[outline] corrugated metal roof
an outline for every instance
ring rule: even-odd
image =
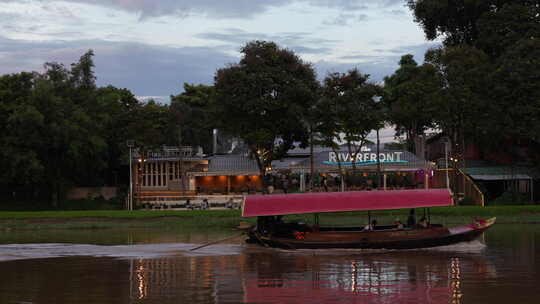
[[[484,180],[488,181],[501,180],[527,180],[532,178],[528,175],[524,174],[504,175],[500,175],[487,174],[483,175],[471,175],[469,176],[475,180]]]
[[[497,166],[488,166],[484,167],[469,167],[461,169],[467,174],[472,175],[507,175],[524,174],[528,174],[532,171],[531,168],[523,167],[498,166]]]
[[[284,158],[280,160],[278,160],[272,161],[271,165],[273,170],[281,170],[290,169],[292,165],[293,166],[296,166],[303,162],[307,160],[309,163],[309,157],[291,157],[287,158]]]
[[[193,174],[199,176],[208,175],[259,175],[259,169],[257,164],[255,160],[250,158],[243,155],[234,154],[232,155],[220,155],[212,156],[207,158],[209,162],[208,169],[206,172],[196,172]]]
[[[534,168],[526,167],[495,166],[491,166],[489,167],[481,167],[463,168],[462,171],[474,179],[481,180],[506,180],[538,178],[539,177],[538,170]]]

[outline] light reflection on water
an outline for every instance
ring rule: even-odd
[[[190,243],[169,243],[122,245],[40,244],[12,245],[0,245],[0,303],[246,303],[537,303],[540,268],[540,248],[535,244],[540,238],[540,228],[534,225],[508,226],[501,225],[486,235],[487,247],[480,242],[458,245],[435,250],[410,250],[406,251],[304,250],[291,251],[263,248],[236,242],[214,245],[190,252],[198,244]]]

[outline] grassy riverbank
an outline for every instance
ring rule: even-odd
[[[242,218],[238,210],[189,210],[176,211],[172,210],[160,211],[143,211],[98,210],[100,211],[48,211],[0,212],[0,229],[23,229],[27,230],[40,229],[103,229],[126,228],[188,228],[192,227],[209,228],[230,228],[236,226],[240,221],[255,222],[254,218]],[[540,206],[498,206],[490,207],[461,206],[457,207],[439,207],[430,209],[432,222],[447,224],[458,224],[470,222],[472,217],[497,217],[497,223],[540,223]],[[363,225],[367,220],[367,212],[350,212],[346,213],[320,214],[321,224],[336,225]],[[404,222],[409,210],[390,210],[371,212],[371,217],[376,218],[381,223],[392,222],[397,216]],[[288,218],[312,222],[313,217],[309,215],[296,215]],[[417,209],[417,216],[421,218],[424,209]]]
[[[103,210],[97,211],[44,211],[4,212],[0,211],[0,229],[97,229],[120,228],[156,228],[160,229],[177,228],[190,228],[194,227],[207,228],[219,227],[228,228],[236,226],[242,219],[238,210],[200,210],[178,211],[169,210],[165,211],[151,211],[139,210],[135,211]]]

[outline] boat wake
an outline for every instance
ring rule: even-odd
[[[402,250],[374,249],[304,249],[288,250],[272,248],[262,248],[257,246],[238,244],[216,244],[192,251],[201,244],[179,243],[153,244],[121,245],[109,246],[102,245],[49,243],[45,244],[18,244],[0,245],[0,262],[5,261],[28,259],[40,259],[64,257],[90,256],[95,257],[106,257],[126,259],[148,259],[172,256],[206,256],[235,255],[240,254],[245,250],[265,251],[272,250],[281,254],[308,255],[361,255],[384,254],[398,252],[425,251],[436,252],[479,253],[487,246],[481,242],[477,240],[447,246],[419,249]]]
[[[189,251],[201,244],[178,243],[156,244],[126,245],[107,246],[101,245],[77,244],[68,244],[50,243],[48,244],[18,244],[0,245],[0,262],[5,261],[28,259],[39,259],[63,257],[89,256],[96,257],[106,257],[128,259],[149,259],[162,257],[182,255],[187,256],[232,255],[239,254],[244,246],[235,244],[224,244],[214,245],[193,251]]]
[[[428,248],[424,249],[426,250],[435,251],[443,251],[465,253],[477,253],[481,251],[487,247],[486,245],[479,240],[472,240],[474,241],[467,242],[463,242],[451,245]]]

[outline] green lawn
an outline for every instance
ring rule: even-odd
[[[206,218],[217,217],[222,217],[239,216],[241,211],[235,210],[186,210],[181,211],[165,210],[161,211],[139,210],[132,211],[116,210],[91,210],[89,211],[0,211],[0,219],[44,219],[48,218],[65,219],[103,218],[104,219],[148,219],[173,216],[174,217],[202,217]]]
[[[64,229],[107,228],[149,228],[182,227],[229,228],[237,225],[240,221],[255,222],[255,218],[241,218],[239,210],[206,210],[158,211],[140,210],[134,211],[101,210],[97,211],[30,211],[18,212],[8,211],[4,212],[0,211],[0,229]],[[540,206],[504,206],[482,207],[473,206],[437,207],[430,209],[432,223],[453,224],[468,223],[475,217],[497,217],[497,223],[540,223]],[[336,213],[320,214],[320,224],[337,225],[364,225],[367,221],[367,212],[347,212],[345,213]],[[391,223],[396,218],[406,221],[408,210],[371,211],[371,218],[375,218],[381,223]],[[288,216],[284,219],[312,222],[314,216],[307,214]],[[417,218],[423,216],[423,209],[417,209]]]

